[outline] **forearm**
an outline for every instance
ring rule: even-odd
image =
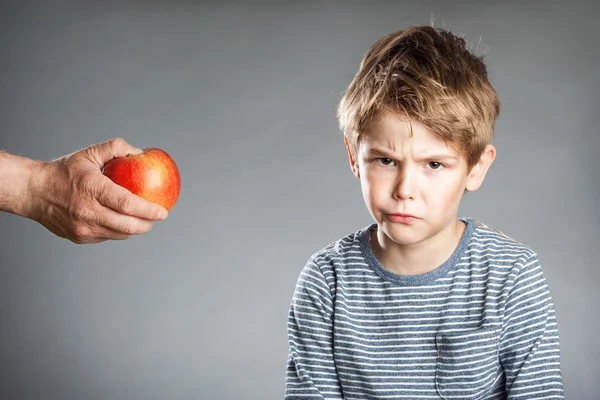
[[[559,337],[555,312],[550,292],[536,255],[526,261],[515,279],[515,285],[506,302],[503,330],[500,340],[499,353],[506,377],[506,387],[509,399],[564,399],[562,376],[560,366],[560,352]]]
[[[332,399],[339,400],[343,398],[342,390],[337,372],[333,351],[333,299],[325,277],[319,267],[310,260],[305,267],[298,281],[288,316],[288,330],[289,354],[287,366],[285,400],[319,400]]]
[[[0,150],[0,211],[4,211],[18,215],[30,218],[33,212],[34,194],[35,184],[41,178],[32,174],[39,166],[41,162],[8,153],[4,151]]]

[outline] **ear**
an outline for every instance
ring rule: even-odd
[[[489,169],[495,158],[496,154],[496,150],[494,146],[490,144],[485,149],[477,163],[471,169],[467,176],[466,189],[468,191],[474,191],[478,189],[482,184]]]
[[[346,135],[344,135],[344,141],[347,151],[351,168],[352,171],[355,176],[359,179],[360,179],[360,172],[358,167],[358,163],[354,156],[350,145],[348,139]]]

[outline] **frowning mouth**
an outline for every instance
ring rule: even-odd
[[[419,220],[419,218],[410,214],[398,213],[394,213],[392,214],[387,214],[386,217],[392,222],[407,224],[409,224],[415,222]]]

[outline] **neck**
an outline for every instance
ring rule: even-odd
[[[456,220],[434,236],[422,242],[409,245],[400,245],[392,241],[382,230],[378,229],[371,237],[371,242],[374,255],[385,268],[392,272],[403,275],[415,275],[424,274],[432,271],[440,266],[449,259],[458,245],[466,227],[463,222]]]

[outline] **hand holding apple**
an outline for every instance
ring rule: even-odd
[[[160,161],[153,161],[160,166],[156,167],[146,163],[149,159],[144,157],[136,158],[145,151],[134,147],[121,138],[115,138],[106,142],[93,145],[49,162],[35,161],[31,166],[25,199],[20,207],[23,215],[38,222],[55,234],[78,244],[96,243],[108,240],[121,240],[149,232],[153,225],[153,221],[164,220],[169,215],[166,207],[133,194],[127,187],[138,193],[154,199],[172,207],[179,193],[179,175],[175,168],[165,156],[159,157]],[[112,159],[116,162],[107,172],[113,169],[114,179],[124,185],[116,184],[102,174],[102,170]],[[132,161],[141,168],[130,168],[138,177],[128,177],[129,172],[123,170],[122,165],[126,166]],[[153,188],[145,191],[140,188]],[[124,165],[120,160],[127,160]],[[148,154],[158,154],[154,151]],[[137,188],[132,186],[137,183]],[[140,164],[140,160],[146,160]],[[140,184],[138,180],[145,182]]]
[[[164,150],[157,148],[147,148],[140,154],[129,154],[125,157],[115,158],[107,162],[103,170],[103,174],[119,185],[127,189],[133,193],[149,201],[158,203],[170,211],[177,201],[180,193],[180,176],[176,163]]]

